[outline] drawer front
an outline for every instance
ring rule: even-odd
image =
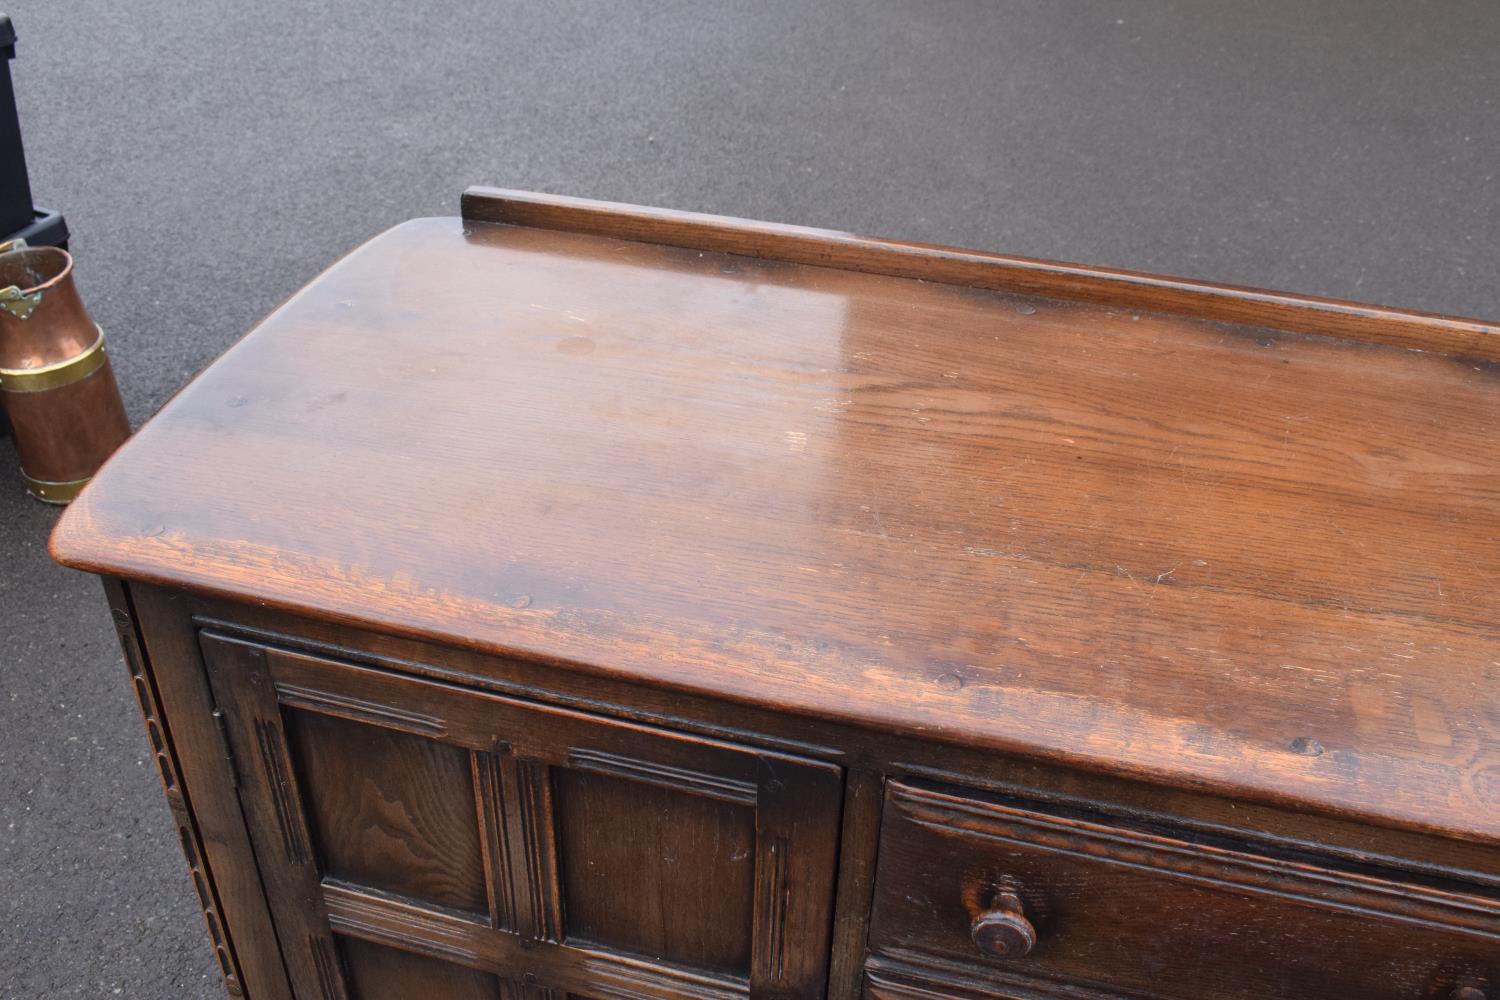
[[[874,959],[867,965],[862,993],[863,1000],[1128,1000],[1123,997],[1073,985],[1057,983],[991,969],[975,970],[952,965],[935,969],[929,961],[927,967],[919,969],[900,963]]]
[[[1389,874],[1277,857],[1247,845],[1213,843],[983,796],[893,782],[887,788],[870,937],[876,961],[916,968],[961,964],[982,979],[984,969],[1007,983],[1012,977],[1183,1000],[1264,1000],[1300,998],[1377,1000],[1500,999],[1500,902],[1495,897],[1399,882]]]
[[[823,996],[843,773],[835,766],[297,653],[206,631],[199,641],[231,749],[257,858],[297,997],[315,1000],[463,1000],[657,997],[723,1000],[749,996],[806,1000]]]

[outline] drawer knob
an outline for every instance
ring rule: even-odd
[[[1459,986],[1452,994],[1451,1000],[1488,1000],[1488,994],[1483,990],[1477,987],[1471,986]]]
[[[1025,915],[1020,898],[1014,892],[999,892],[992,898],[990,907],[977,915],[971,925],[972,938],[979,949],[991,958],[1010,959],[1023,957],[1031,951],[1036,941],[1035,928]]]

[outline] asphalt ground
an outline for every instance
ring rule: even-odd
[[[253,323],[345,251],[410,216],[455,214],[465,185],[483,183],[836,228],[1494,318],[1499,314],[1500,6],[1488,0],[1337,0],[1077,2],[628,2],[232,3],[225,0],[7,0],[21,40],[13,67],[37,200],[67,213],[85,302],[105,328],[131,415],[138,424]],[[222,996],[97,582],[49,564],[43,545],[57,512],[25,498],[8,441],[0,448],[0,998]]]

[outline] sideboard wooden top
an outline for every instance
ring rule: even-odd
[[[161,410],[67,511],[52,540],[56,557],[76,567],[815,716],[1476,840],[1500,840],[1500,333],[1482,323],[804,230],[514,193],[477,191],[465,196],[465,219],[413,220],[361,247],[277,311]]]

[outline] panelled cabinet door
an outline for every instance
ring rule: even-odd
[[[824,988],[843,774],[836,766],[334,661],[205,631],[200,641],[232,753],[242,800],[285,958],[302,1000],[652,998],[815,998]]]

